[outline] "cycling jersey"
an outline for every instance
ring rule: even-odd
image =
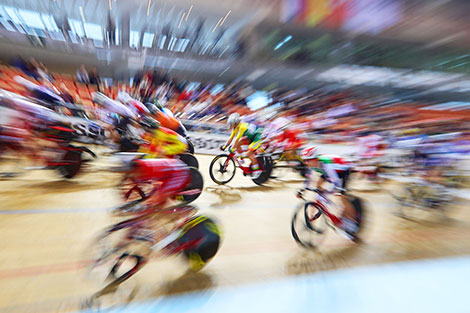
[[[139,150],[139,151],[147,154],[146,158],[153,158],[162,155],[167,156],[171,156],[183,153],[187,150],[186,140],[175,132],[169,129],[162,127],[160,127],[152,133],[147,134],[144,138],[150,143]]]
[[[235,140],[237,141],[241,139],[243,137],[247,138],[250,143],[248,149],[253,150],[255,150],[259,148],[262,142],[261,141],[263,129],[259,128],[255,125],[250,123],[239,123],[232,132],[231,137],[232,138],[236,136]]]
[[[300,148],[301,146],[305,144],[305,140],[300,136],[300,131],[293,129],[286,128],[278,137],[277,139],[280,144],[285,144],[284,150],[295,150]]]
[[[320,168],[313,168],[313,170],[320,173],[323,179],[328,180],[336,186],[344,189],[346,187],[347,181],[349,177],[349,173],[351,166],[349,163],[340,157],[332,155],[321,155],[317,158],[320,163]],[[309,184],[310,182],[309,178],[306,183]]]
[[[187,187],[191,181],[190,172],[186,164],[177,159],[137,159],[134,164],[134,175],[138,180],[145,181],[159,182],[157,193],[151,197],[148,201],[152,204],[152,208],[157,205],[161,205],[165,203],[167,199],[172,198]]]

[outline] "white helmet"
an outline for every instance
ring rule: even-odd
[[[237,113],[232,113],[229,117],[227,121],[228,126],[231,127],[236,125],[240,123],[240,115]]]

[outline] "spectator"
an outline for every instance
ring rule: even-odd
[[[101,92],[101,80],[96,68],[95,66],[91,72],[90,72],[88,76],[89,76],[89,81],[91,85],[95,85],[97,89],[97,90]]]
[[[85,66],[84,67],[83,63],[77,71],[77,78],[80,83],[86,84],[88,85],[90,81],[89,82],[89,77],[87,72]]]

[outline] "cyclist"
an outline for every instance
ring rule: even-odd
[[[241,122],[240,115],[237,113],[232,113],[229,117],[227,123],[232,132],[228,140],[225,145],[220,148],[224,150],[235,140],[232,146],[234,151],[238,151],[242,144],[245,140],[249,142],[248,150],[247,155],[251,162],[252,174],[252,179],[258,179],[262,172],[258,161],[255,154],[260,147],[262,143],[262,135],[263,129],[258,127],[254,124]]]
[[[300,130],[293,127],[286,126],[281,129],[281,132],[276,139],[279,145],[283,150],[285,154],[287,160],[295,160],[297,155],[297,150],[301,148],[305,143],[305,139],[304,139]]]
[[[130,180],[134,180],[151,181],[156,192],[150,195],[145,201],[146,209],[139,212],[142,214],[146,214],[157,210],[165,205],[168,199],[172,199],[187,187],[190,182],[191,177],[189,168],[185,163],[177,159],[168,159],[164,158],[154,159],[143,159],[134,160],[132,166],[132,170],[129,175]]]
[[[157,121],[149,117],[143,117],[140,123],[146,132],[143,139],[149,143],[143,146],[138,150],[141,152],[146,153],[146,158],[153,158],[161,156],[172,156],[184,153],[187,149],[187,144],[186,139],[169,129],[161,126]]]
[[[311,170],[315,171],[321,174],[321,175],[316,184],[316,189],[320,191],[324,190],[323,186],[325,182],[329,182],[333,184],[335,188],[340,192],[343,209],[341,218],[343,226],[343,230],[349,234],[353,234],[357,232],[357,228],[355,212],[345,195],[351,167],[348,163],[340,157],[332,155],[319,155],[316,146],[310,146],[301,151],[301,156],[309,170],[305,184],[305,189],[299,190],[298,196],[301,197],[304,190],[308,188],[311,183],[312,177],[313,179]]]
[[[173,115],[171,111],[163,106],[160,101],[156,100],[155,99],[154,103],[157,110],[155,110],[154,115],[155,119],[160,123],[160,125],[164,127],[172,130],[181,135],[185,135],[185,131],[180,121],[175,117]]]

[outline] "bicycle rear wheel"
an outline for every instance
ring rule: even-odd
[[[229,155],[225,154],[222,154],[215,157],[212,161],[209,168],[209,173],[212,180],[216,183],[220,185],[226,184],[232,180],[235,174],[236,168],[235,162],[231,157],[229,160]]]
[[[217,224],[214,220],[205,216],[195,216],[186,223],[184,234],[179,238],[177,243],[180,248],[184,246],[183,253],[189,263],[191,270],[196,271],[200,270],[215,256],[219,249],[221,240],[221,232]]]
[[[320,208],[317,204],[310,202],[299,204],[296,209],[291,222],[291,232],[295,241],[305,248],[316,248],[323,242],[328,226],[325,217]]]
[[[182,194],[177,196],[177,199],[180,199],[185,202],[188,203],[195,201],[200,195],[203,191],[204,183],[202,175],[199,171],[198,169],[191,167],[189,168],[190,172],[191,180],[190,184],[186,187]]]
[[[255,184],[260,185],[264,184],[271,176],[271,175],[273,168],[273,164],[272,160],[268,157],[257,157],[257,159],[259,163],[263,169],[263,171],[259,177],[255,179],[252,179]]]
[[[64,154],[62,162],[66,163],[70,163],[69,164],[57,166],[56,169],[60,175],[64,178],[70,179],[77,175],[81,168],[82,164],[82,153],[81,151],[77,151],[69,150]]]
[[[188,153],[184,153],[184,154],[177,155],[177,158],[181,160],[183,162],[190,167],[193,167],[197,169],[199,168],[199,164],[197,158],[193,155]]]

